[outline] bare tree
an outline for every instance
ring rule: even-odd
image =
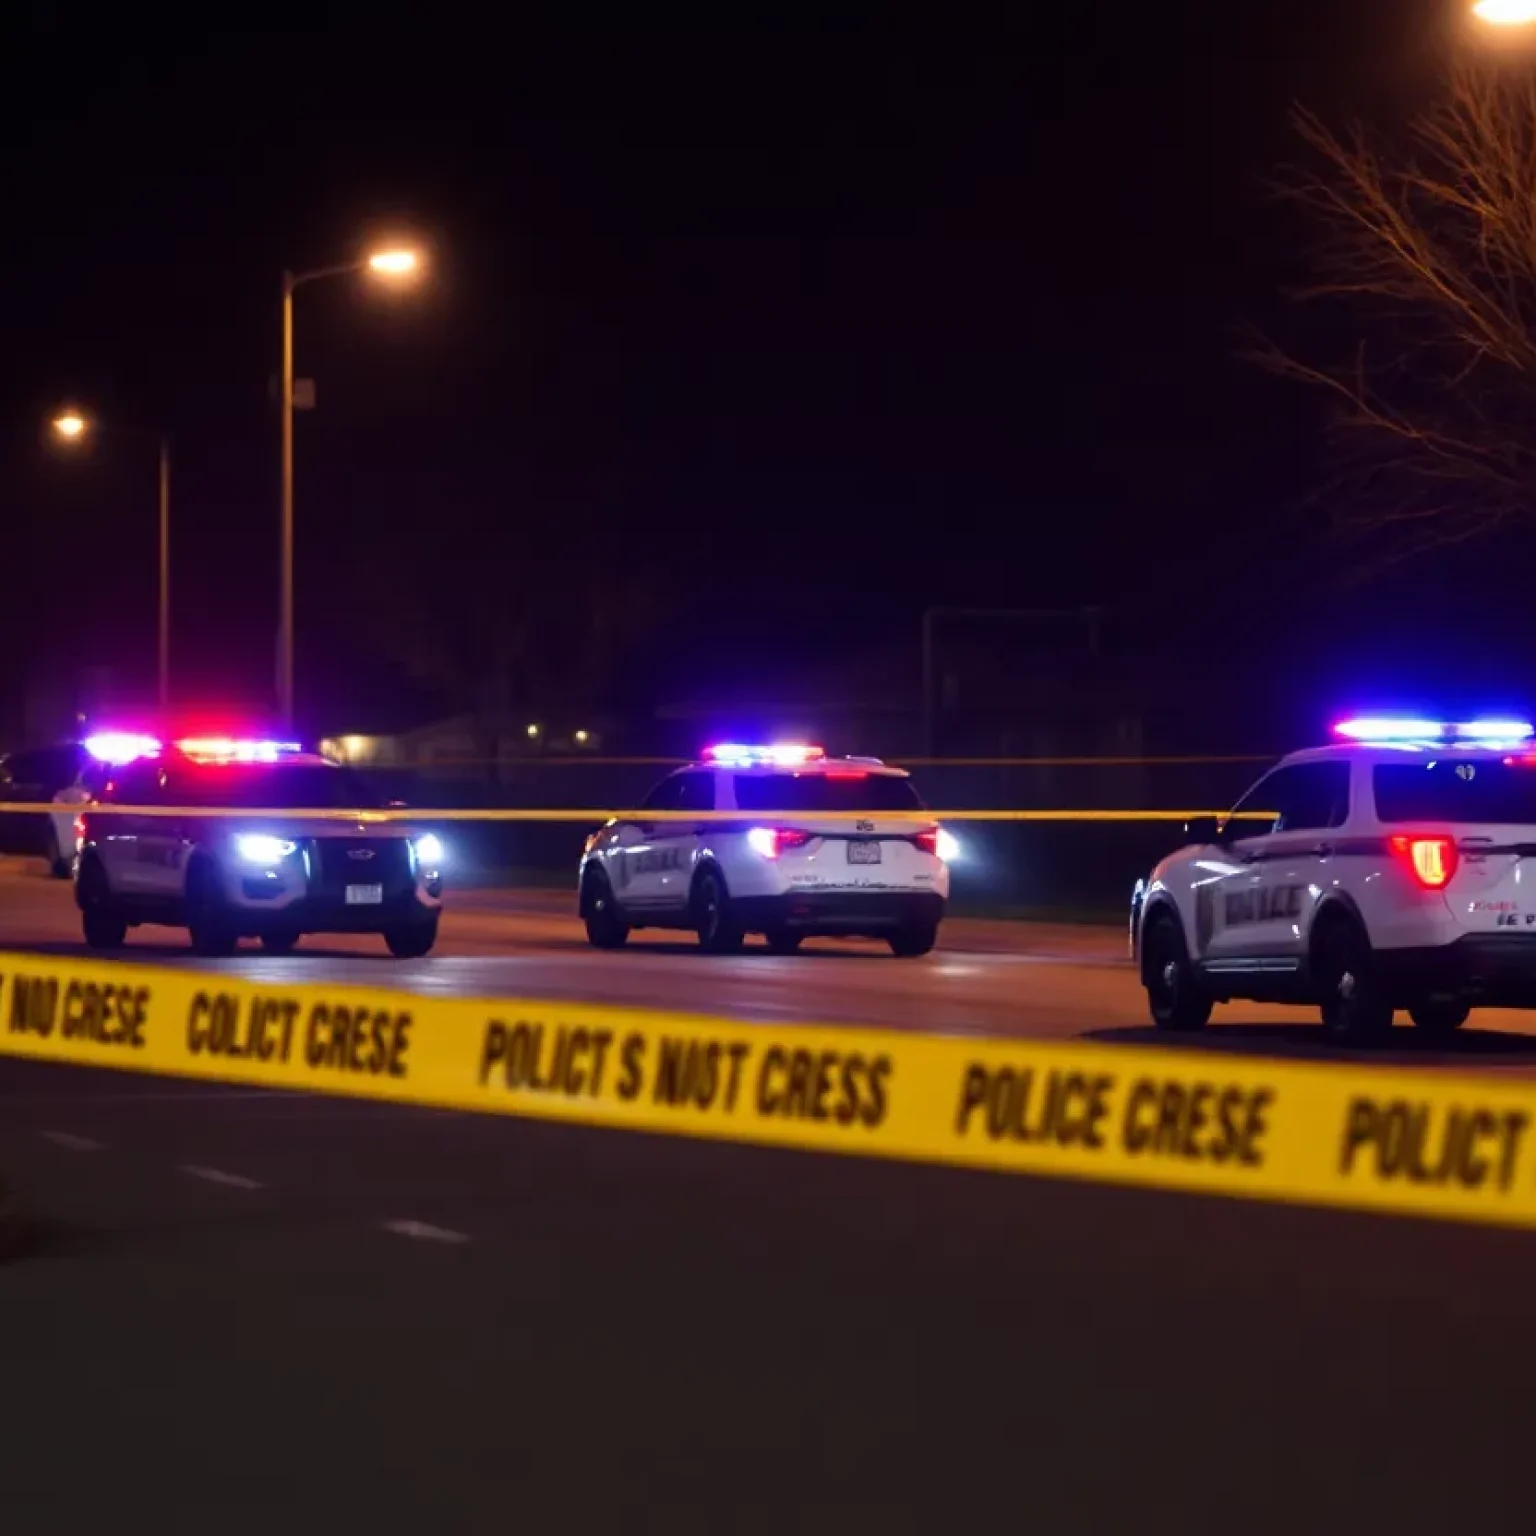
[[[1259,348],[1259,362],[1327,393],[1340,474],[1322,495],[1333,504],[1336,528],[1353,546],[1358,572],[1470,539],[1536,515],[1536,75],[1528,68],[1463,59],[1450,68],[1443,91],[1391,140],[1357,125],[1341,135],[1308,111],[1297,111],[1294,122],[1309,152],[1304,166],[1286,173],[1281,190],[1306,212],[1318,235],[1308,282],[1293,295],[1302,303],[1298,339]]]

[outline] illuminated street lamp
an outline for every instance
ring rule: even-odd
[[[281,599],[278,671],[279,708],[285,726],[292,727],[294,711],[293,466],[294,361],[293,318],[293,295],[297,288],[308,283],[365,272],[386,280],[415,277],[421,267],[420,253],[410,248],[385,248],[358,260],[299,273],[285,271],[282,275],[282,345],[280,387],[281,444]]]
[[[170,475],[168,438],[162,434],[154,434],[158,442],[159,548],[157,647],[157,696],[163,714],[169,704],[170,604]],[[76,446],[94,431],[102,430],[101,425],[72,409],[55,416],[50,424],[54,436],[64,443]],[[114,425],[112,431],[119,433],[132,430]]]
[[[1472,6],[1472,13],[1485,23],[1497,26],[1515,26],[1526,25],[1536,22],[1536,0],[1480,0]]]

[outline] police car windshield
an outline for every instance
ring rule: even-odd
[[[378,800],[358,774],[339,766],[301,765],[286,766],[258,764],[199,767],[183,780],[193,804],[255,809],[332,809],[377,808]]]
[[[734,775],[737,808],[750,811],[781,810],[809,813],[822,812],[866,812],[922,810],[922,801],[908,778],[888,774],[851,772],[805,773],[780,772],[756,774],[742,773]]]
[[[1442,760],[1427,763],[1379,764],[1373,767],[1374,794],[1379,818],[1386,823],[1421,822],[1536,825],[1536,765],[1509,764],[1492,760]]]

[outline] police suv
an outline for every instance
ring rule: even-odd
[[[773,951],[790,954],[810,935],[883,938],[897,956],[921,956],[934,948],[949,892],[948,860],[956,845],[936,823],[909,819],[924,806],[906,773],[869,757],[829,759],[819,747],[722,745],[707,750],[702,760],[672,773],[651,792],[634,818],[611,821],[588,839],[579,868],[579,908],[591,945],[607,950],[622,946],[634,928],[692,930],[708,953],[739,951],[747,933],[762,933]],[[730,812],[731,820],[688,822],[687,812]],[[646,812],[677,812],[677,819],[647,819]]]
[[[258,936],[267,950],[287,954],[306,933],[378,933],[398,958],[424,957],[435,944],[442,901],[442,846],[432,833],[415,832],[401,823],[302,816],[301,811],[362,811],[377,807],[366,785],[349,769],[285,743],[192,739],[150,752],[115,772],[99,799],[105,806],[187,808],[183,816],[84,809],[77,822],[76,895],[87,945],[101,950],[122,946],[129,928],[151,923],[186,928],[199,955],[229,955],[244,936]],[[250,812],[233,817],[197,814],[202,808]]]
[[[1131,942],[1156,1026],[1177,1032],[1204,1027],[1215,1003],[1239,999],[1320,1005],[1325,1028],[1338,1040],[1359,1041],[1381,1037],[1400,1008],[1421,1028],[1441,1035],[1461,1027],[1473,1006],[1536,1007],[1536,756],[1530,724],[1500,720],[1452,726],[1420,720],[1358,719],[1335,727],[1343,741],[1283,758],[1221,821],[1190,825],[1191,843],[1161,862],[1132,895]]]

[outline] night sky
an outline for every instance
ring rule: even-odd
[[[154,450],[151,437],[106,437],[75,459],[48,446],[40,424],[63,401],[174,439],[174,659],[181,696],[265,698],[271,687],[276,610],[278,281],[281,270],[343,261],[397,232],[430,246],[429,280],[397,294],[349,278],[299,294],[298,373],[316,378],[319,408],[297,420],[300,707],[315,725],[395,699],[419,634],[450,648],[476,644],[471,615],[503,592],[550,612],[625,591],[650,605],[649,641],[628,653],[653,693],[913,637],[924,604],[1111,605],[1123,635],[1151,636],[1186,664],[1327,665],[1361,687],[1418,662],[1523,671],[1520,567],[1503,551],[1472,552],[1448,575],[1407,571],[1345,600],[1314,592],[1327,558],[1301,496],[1323,475],[1317,402],[1238,360],[1243,326],[1275,324],[1302,238],[1265,183],[1291,146],[1285,113],[1297,98],[1337,116],[1398,111],[1424,88],[1444,44],[1438,0],[1258,0],[1240,7],[1164,2],[1015,7],[1015,20],[796,24],[792,19],[581,23],[564,11],[313,9],[281,35],[137,20],[131,31],[52,3],[8,6],[3,37],[6,355],[0,374],[0,517],[8,549],[0,689],[15,694],[39,656],[113,666],[150,686],[154,629]]]

